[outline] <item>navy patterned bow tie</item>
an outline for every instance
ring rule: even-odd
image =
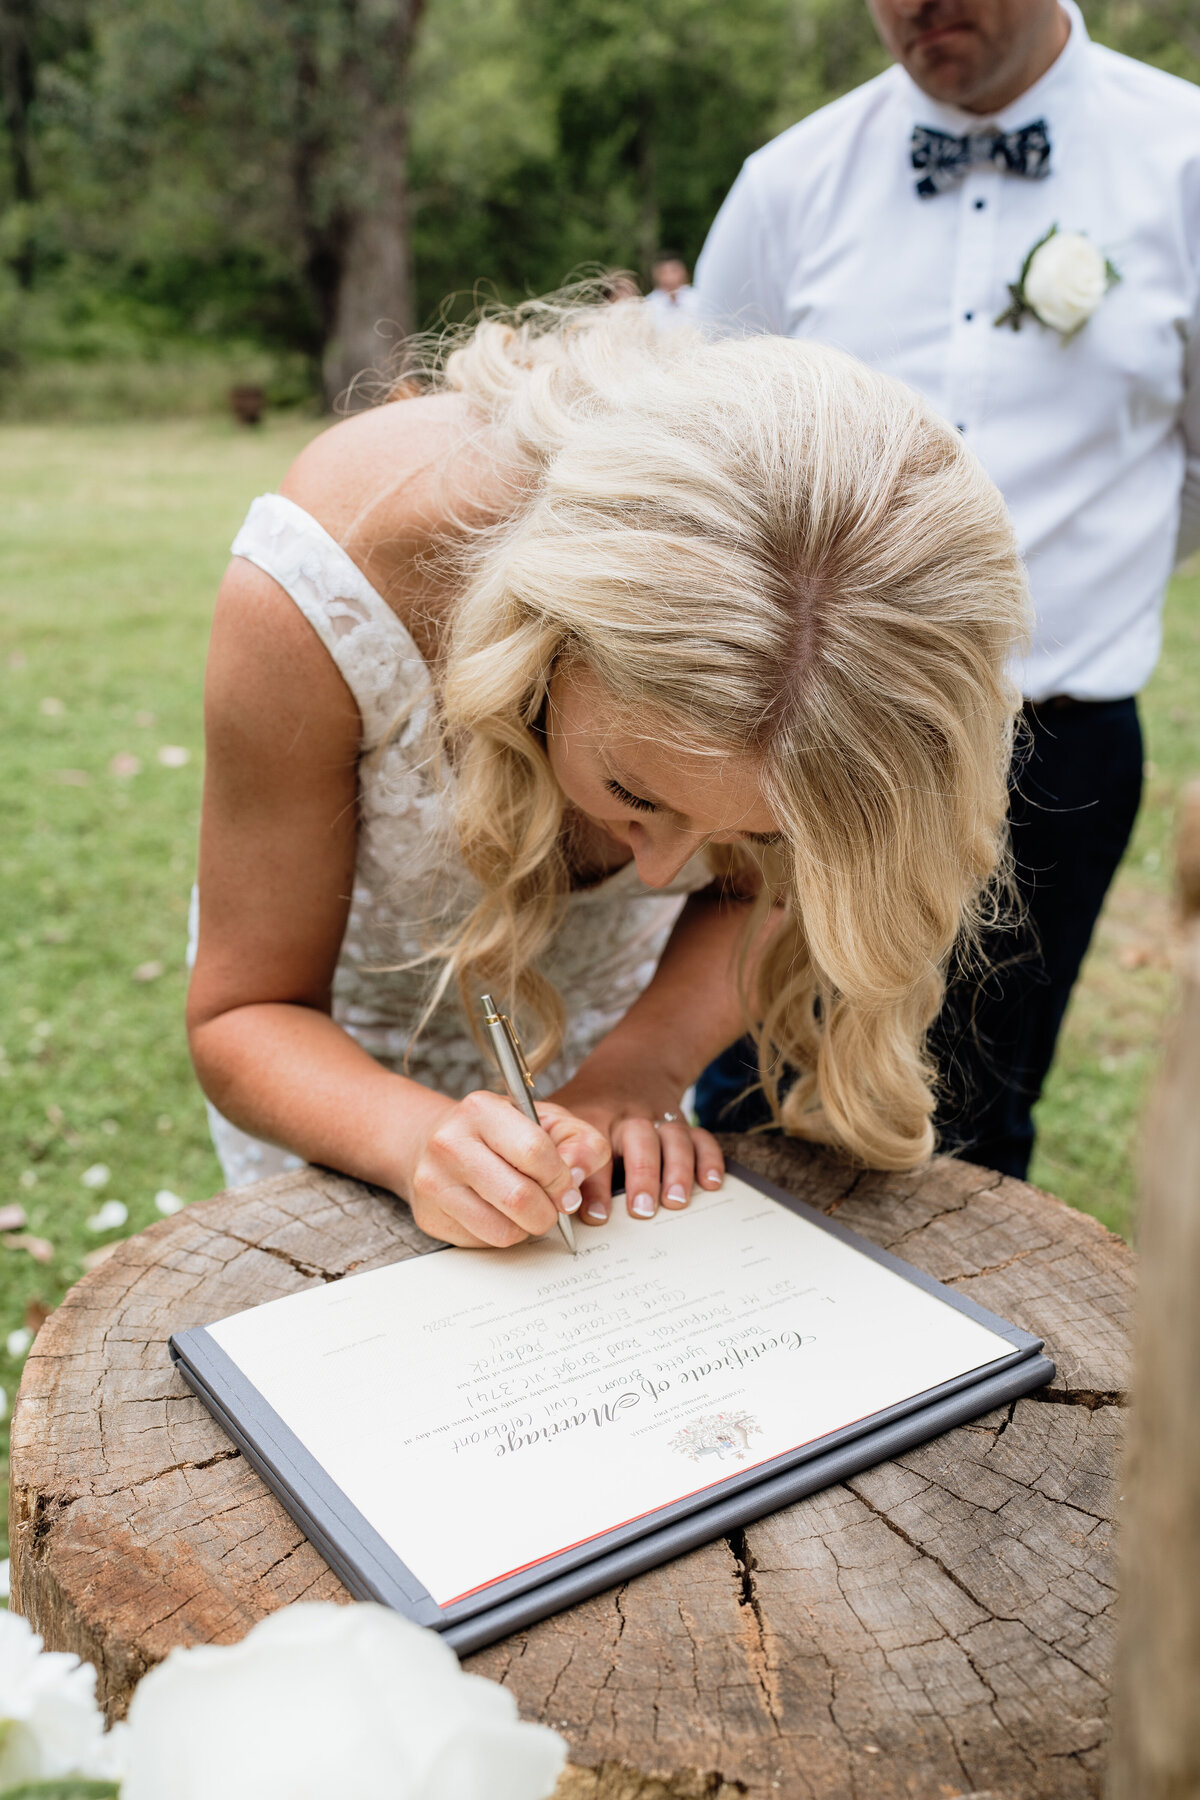
[[[914,126],[910,143],[912,168],[924,172],[915,185],[917,194],[925,200],[959,185],[973,167],[990,167],[1028,179],[1042,179],[1050,173],[1051,146],[1046,119],[1039,119],[1015,131],[986,130],[958,136],[920,125]]]

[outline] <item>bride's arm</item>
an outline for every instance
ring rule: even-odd
[[[608,1159],[607,1141],[591,1126],[552,1111],[540,1132],[500,1096],[480,1093],[458,1103],[379,1066],[329,1016],[333,977],[348,914],[357,836],[357,760],[361,723],[353,697],[314,631],[272,578],[236,559],[222,584],[214,622],[205,694],[207,757],[200,853],[201,932],[188,1006],[189,1041],[202,1087],[224,1114],[255,1135],[404,1195],[423,1229],[453,1242],[507,1245],[551,1228],[558,1207],[574,1198],[573,1166],[589,1174]]]

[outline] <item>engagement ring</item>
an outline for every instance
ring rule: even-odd
[[[668,1111],[663,1114],[660,1120],[655,1122],[656,1124],[668,1124],[678,1122],[679,1114],[672,1111]]]

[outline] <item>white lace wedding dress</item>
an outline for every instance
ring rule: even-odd
[[[476,1048],[456,1001],[447,1000],[412,1043],[430,977],[429,967],[401,973],[387,968],[421,955],[431,922],[463,917],[476,891],[449,838],[448,791],[452,778],[437,761],[431,674],[406,629],[347,554],[311,516],[281,495],[256,499],[232,549],[267,573],[287,592],[320,637],[354,696],[363,722],[359,772],[360,824],[352,904],[333,987],[333,1017],[377,1062],[410,1076],[454,1098],[495,1083],[494,1072]],[[543,966],[563,997],[569,1021],[563,1054],[539,1079],[546,1094],[565,1081],[647,985],[686,895],[712,880],[706,865],[697,856],[666,890],[650,890],[630,863],[596,886],[572,894]],[[242,1132],[209,1105],[213,1141],[230,1187],[301,1165],[298,1158]],[[192,953],[202,895],[193,897]]]

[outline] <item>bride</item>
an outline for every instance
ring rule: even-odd
[[[1001,499],[957,434],[910,391],[838,352],[776,337],[710,342],[691,330],[659,336],[640,305],[591,306],[551,300],[482,323],[389,403],[330,428],[300,455],[279,492],[253,502],[218,600],[206,688],[208,753],[188,1030],[227,1177],[234,1185],[308,1158],[403,1195],[424,1231],[456,1244],[506,1246],[550,1229],[559,1210],[601,1225],[612,1207],[612,1157],[624,1158],[628,1211],[645,1218],[722,1179],[718,1143],[682,1118],[681,1096],[715,1054],[750,1028],[776,1121],[876,1167],[908,1168],[930,1154],[934,1074],[923,1052],[953,947],[974,930],[1005,852],[1006,779],[1017,700],[1007,665],[1027,626],[1025,583]],[[498,1094],[476,1021],[483,990],[508,997],[546,1100],[539,1130]]]

